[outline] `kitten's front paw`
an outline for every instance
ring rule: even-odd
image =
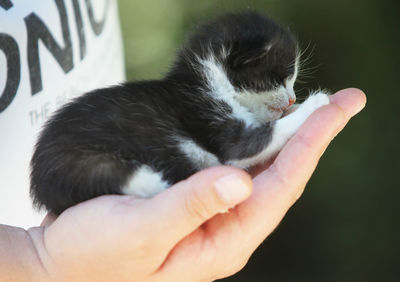
[[[284,117],[277,122],[277,125],[292,134],[296,133],[295,132],[300,126],[314,111],[323,106],[329,104],[330,100],[328,95],[322,92],[318,92],[318,93],[311,96],[305,101],[297,107],[297,109],[292,113]]]
[[[320,107],[326,105],[330,103],[329,96],[326,94],[322,92],[319,92],[315,94],[310,96],[302,105],[303,106],[313,111],[314,111]]]

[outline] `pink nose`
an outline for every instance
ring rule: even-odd
[[[295,103],[296,99],[294,98],[290,98],[289,101],[289,106],[293,105]]]

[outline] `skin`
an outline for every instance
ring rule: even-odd
[[[250,175],[239,169],[231,167],[216,167],[204,170],[181,182],[151,199],[138,199],[131,196],[103,196],[80,204],[67,210],[57,218],[48,215],[40,226],[26,230],[9,226],[0,226],[0,281],[189,281],[209,281],[229,276],[242,269],[253,252],[277,226],[293,203],[300,197],[320,158],[329,143],[343,128],[350,119],[363,108],[366,102],[365,95],[358,89],[345,89],[331,96],[331,103],[314,112],[271,164],[255,167]]]

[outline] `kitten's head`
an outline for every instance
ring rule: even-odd
[[[297,42],[287,29],[281,27],[270,19],[256,12],[246,12],[237,14],[229,14],[213,22],[199,27],[196,33],[190,37],[186,46],[181,53],[180,57],[199,62],[200,69],[212,90],[226,93],[218,93],[224,96],[228,93],[240,104],[256,114],[262,120],[271,120],[279,118],[288,107],[293,104],[296,98],[293,88],[297,75],[298,61]]]

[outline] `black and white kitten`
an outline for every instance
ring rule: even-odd
[[[323,93],[313,94],[293,112],[282,117],[295,100],[294,85],[299,70],[297,43],[288,30],[279,26],[270,19],[254,12],[227,15],[211,23],[199,27],[179,52],[171,71],[162,80],[135,82],[109,88],[96,90],[79,97],[58,111],[47,123],[39,138],[31,163],[31,193],[35,205],[56,214],[75,204],[103,194],[129,194],[141,197],[150,197],[202,169],[221,164],[247,168],[267,160],[277,153],[311,113],[320,107],[329,103],[329,97]]]

